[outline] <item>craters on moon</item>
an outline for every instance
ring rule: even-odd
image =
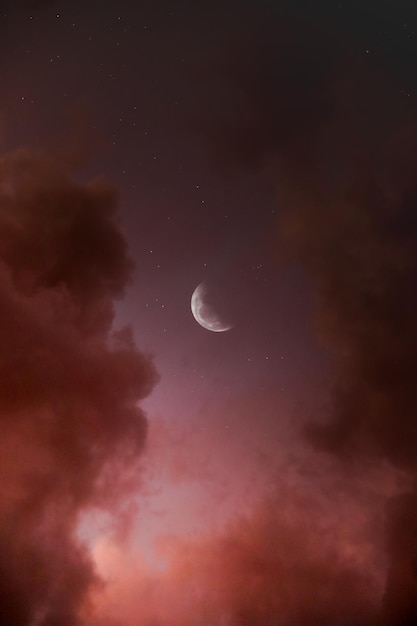
[[[207,290],[204,283],[200,283],[193,292],[191,300],[191,311],[196,321],[205,329],[214,332],[224,332],[229,330],[234,326],[223,321],[210,305],[207,299]]]

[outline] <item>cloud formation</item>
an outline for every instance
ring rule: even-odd
[[[101,180],[87,184],[74,181],[63,165],[55,159],[21,150],[0,160],[0,417],[1,421],[0,552],[0,611],[2,623],[17,625],[74,625],[83,623],[82,612],[87,593],[98,581],[86,549],[76,540],[74,532],[80,513],[90,506],[105,506],[115,503],[120,495],[135,484],[138,454],[142,450],[147,430],[146,419],[136,403],[148,394],[156,379],[152,363],[136,349],[129,329],[112,332],[113,300],[122,294],[132,268],[116,214],[116,198],[113,190]]]
[[[354,616],[346,623],[380,623],[386,625],[409,625],[417,623],[416,525],[416,455],[417,445],[415,380],[417,347],[416,314],[417,242],[415,164],[417,156],[417,118],[397,80],[375,61],[307,24],[283,18],[280,28],[272,33],[266,25],[262,36],[232,50],[219,72],[230,85],[230,105],[212,103],[207,131],[213,158],[225,169],[254,168],[265,172],[275,185],[280,210],[279,247],[281,257],[302,264],[311,279],[315,294],[317,334],[333,358],[328,408],[321,416],[310,416],[306,430],[307,440],[321,451],[338,457],[347,473],[360,466],[365,474],[369,467],[385,463],[395,472],[405,472],[404,494],[389,500],[386,508],[385,543],[381,553],[389,560],[382,602],[372,617]],[[286,623],[317,623],[306,616],[303,620],[279,617]],[[259,623],[250,619],[241,623]]]
[[[137,351],[128,330],[112,333],[113,299],[121,296],[132,269],[116,218],[114,192],[102,182],[76,183],[55,160],[22,151],[4,158],[0,164],[0,415],[2,419],[0,509],[0,609],[4,623],[26,626],[134,625],[313,626],[318,624],[384,626],[410,626],[417,623],[417,524],[415,395],[416,353],[416,235],[415,206],[416,118],[393,79],[334,40],[285,15],[274,33],[260,20],[251,22],[251,35],[231,44],[209,78],[229,85],[231,91],[210,92],[201,114],[218,166],[238,170],[249,168],[264,171],[278,191],[280,255],[303,265],[315,289],[317,333],[334,360],[327,409],[321,416],[308,416],[303,442],[315,451],[301,447],[278,469],[265,463],[271,497],[248,503],[251,510],[220,531],[193,542],[166,536],[159,548],[168,565],[158,576],[146,570],[138,555],[106,538],[94,546],[95,567],[75,532],[81,514],[93,507],[112,506],[137,483],[137,460],[146,436],[146,420],[137,405],[156,381],[151,363]],[[200,475],[195,466],[182,461],[174,480],[182,480],[185,474]],[[188,439],[177,457],[188,460],[199,456]],[[203,451],[210,458],[216,451],[214,444]],[[110,579],[103,587],[99,574]]]
[[[385,561],[381,559],[382,525],[380,520],[385,502],[380,474],[378,494],[376,475],[365,486],[359,477],[347,480],[334,465],[326,468],[315,458],[310,465],[312,476],[304,475],[308,463],[294,465],[287,456],[280,473],[276,473],[273,488],[268,496],[246,501],[232,521],[220,531],[212,531],[196,537],[179,536],[167,529],[167,535],[159,539],[157,546],[157,570],[150,568],[139,551],[127,551],[111,541],[102,540],[97,546],[95,554],[100,571],[110,582],[97,601],[98,613],[126,626],[166,624],[194,626],[218,623],[226,626],[280,623],[293,626],[327,623],[344,625],[357,624],[379,624],[377,617],[384,583]]]

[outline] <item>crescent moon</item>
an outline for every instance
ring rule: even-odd
[[[192,295],[191,302],[191,311],[196,321],[205,329],[214,332],[224,332],[230,330],[233,326],[224,323],[207,303],[206,304],[205,298],[207,291],[203,283],[202,283],[197,286]]]

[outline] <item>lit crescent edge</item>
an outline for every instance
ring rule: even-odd
[[[216,315],[204,302],[204,296],[207,291],[203,283],[200,283],[193,292],[191,299],[191,311],[196,321],[205,329],[212,332],[224,332],[233,328],[233,325],[224,325],[220,319]]]

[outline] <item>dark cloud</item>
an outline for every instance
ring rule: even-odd
[[[317,333],[333,358],[330,409],[307,427],[307,439],[316,449],[341,460],[330,486],[323,478],[324,455],[302,469],[313,476],[308,490],[298,497],[294,489],[272,499],[210,541],[168,546],[174,552],[172,576],[166,589],[157,587],[152,605],[146,584],[140,608],[135,593],[131,624],[144,612],[143,623],[312,626],[317,624],[397,626],[417,623],[417,499],[413,482],[416,476],[416,246],[416,118],[397,80],[357,48],[351,51],[345,40],[283,11],[280,20],[274,9],[274,28],[255,15],[243,36],[235,36],[216,67],[203,72],[202,126],[210,138],[212,156],[223,169],[258,169],[274,181],[280,208],[279,247],[282,257],[302,263],[315,287]],[[113,299],[121,295],[132,269],[116,218],[114,192],[100,180],[88,185],[74,182],[55,160],[21,151],[0,162],[0,413],[3,433],[0,443],[0,621],[5,624],[54,626],[90,624],[87,597],[100,584],[88,554],[74,534],[80,514],[92,506],[112,506],[135,482],[136,460],[146,436],[146,421],[136,402],[150,391],[156,377],[149,361],[137,351],[128,330],[112,333]],[[371,469],[386,464],[389,476],[401,472],[408,490],[391,498],[394,488],[367,502],[361,487]],[[325,504],[317,502],[310,492],[321,488]],[[349,495],[349,506],[339,505]]]
[[[206,609],[206,623],[212,623],[223,619],[223,623],[236,626],[273,625],[278,621],[293,626],[325,624],[349,625],[359,623],[373,624],[378,596],[371,574],[355,567],[354,563],[342,557],[341,545],[332,544],[337,535],[334,528],[320,525],[320,513],[313,498],[306,495],[297,501],[299,493],[268,503],[234,526],[221,540],[186,551],[182,570],[192,582],[196,595],[200,589],[200,614]],[[310,515],[304,516],[307,508]],[[317,542],[317,535],[323,533]]]
[[[136,349],[129,329],[112,332],[114,298],[121,295],[132,268],[116,214],[116,198],[113,190],[100,180],[87,184],[75,182],[56,159],[21,151],[2,158],[0,162],[0,372],[1,467],[0,506],[0,621],[5,624],[63,626],[85,623],[82,613],[88,590],[98,582],[88,554],[75,538],[75,530],[79,515],[90,506],[115,506],[119,496],[134,485],[138,454],[142,450],[147,430],[146,419],[137,404],[151,389],[156,379],[151,362]]]
[[[202,124],[210,138],[210,149],[218,164],[228,169],[255,168],[266,173],[274,182],[280,207],[279,248],[284,257],[301,262],[310,276],[315,289],[317,333],[332,355],[331,409],[307,427],[308,440],[321,450],[337,455],[348,465],[385,462],[415,478],[417,441],[415,380],[417,371],[417,299],[414,287],[417,276],[417,242],[415,165],[417,156],[416,115],[398,80],[378,61],[347,47],[345,39],[316,30],[316,24],[282,18],[281,25],[271,34],[267,26],[262,35],[233,48],[216,76],[227,84],[228,102],[208,101],[210,124]],[[417,595],[415,494],[414,490],[387,507],[387,555],[390,561],[381,618],[384,624],[416,624]],[[365,623],[359,616],[354,623]]]
[[[417,496],[415,491],[394,498],[390,503],[388,513],[388,536],[387,549],[390,563],[388,573],[386,589],[383,601],[385,625],[390,626],[411,626],[417,624],[417,542],[416,538],[417,518]]]

